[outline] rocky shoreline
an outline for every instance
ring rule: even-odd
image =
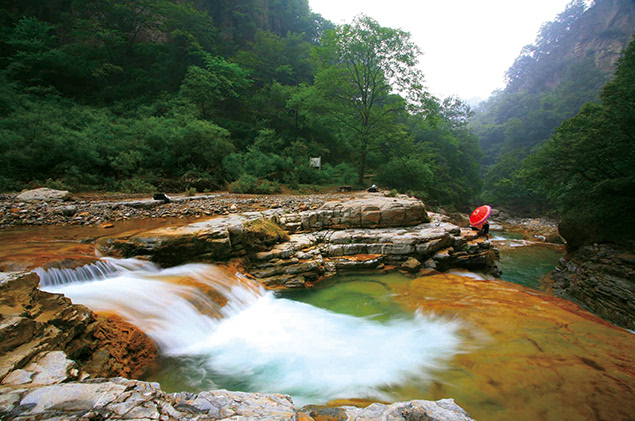
[[[635,253],[622,246],[614,244],[595,244],[584,245],[577,250],[566,255],[551,274],[552,287],[555,295],[572,301],[591,312],[617,325],[635,331]]]

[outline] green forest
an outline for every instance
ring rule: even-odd
[[[0,9],[0,191],[12,191],[41,186],[78,191],[115,191],[132,193],[212,191],[222,189],[240,193],[277,193],[283,188],[301,192],[319,191],[320,186],[350,185],[360,189],[372,183],[422,198],[426,203],[463,211],[483,201],[521,213],[554,215],[576,224],[599,227],[622,239],[633,225],[635,170],[633,141],[635,68],[633,42],[621,57],[616,73],[599,68],[591,55],[578,59],[565,54],[584,31],[589,31],[611,0],[598,0],[589,8],[588,1],[574,0],[554,21],[543,24],[534,45],[526,46],[506,74],[507,85],[473,110],[459,97],[437,98],[429,93],[419,62],[422,52],[405,31],[382,26],[375,19],[361,14],[350,23],[337,26],[310,10],[308,0],[52,0],[48,2],[7,0]],[[613,27],[597,36],[630,40],[631,33]],[[310,167],[310,157],[322,157],[321,169]],[[630,0],[615,0],[624,7],[633,9]]]
[[[476,198],[481,188],[479,173],[481,154],[477,137],[466,128],[470,110],[457,97],[441,101],[426,93],[423,76],[417,68],[420,49],[410,41],[408,33],[379,25],[374,19],[361,15],[349,25],[336,26],[311,11],[306,0],[242,1],[99,0],[64,0],[49,2],[11,2],[2,12],[0,102],[0,182],[6,191],[38,185],[76,190],[109,190],[137,192],[229,189],[236,192],[269,193],[279,191],[281,184],[295,190],[307,186],[343,184],[361,187],[371,182],[420,195],[423,199],[465,208]],[[322,157],[321,170],[309,167],[309,157]]]

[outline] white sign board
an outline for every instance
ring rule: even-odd
[[[317,157],[315,158],[311,157],[310,160],[310,167],[315,168],[321,169],[321,157]]]

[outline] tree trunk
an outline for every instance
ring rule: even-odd
[[[364,182],[365,164],[367,152],[367,145],[365,137],[362,139],[361,146],[360,160],[359,175],[358,183],[360,186],[364,186]]]

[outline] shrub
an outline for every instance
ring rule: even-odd
[[[188,187],[185,191],[186,196],[194,196],[196,194],[197,190],[195,187]]]
[[[256,193],[258,188],[258,179],[255,177],[247,174],[243,174],[238,180],[234,182],[229,185],[229,191],[233,193]]]
[[[327,164],[324,166],[324,170],[325,176],[330,183],[342,184],[345,185],[351,185],[356,184],[358,176],[357,170],[347,163],[342,162],[334,167]]]
[[[118,183],[117,189],[125,193],[151,193],[156,191],[156,187],[149,183],[139,178],[134,178],[130,179],[124,180]]]
[[[46,179],[45,186],[52,189],[61,190],[70,190],[69,186],[62,180],[57,179],[55,180],[48,178],[50,179]]]
[[[251,221],[246,223],[244,229],[244,243],[250,250],[260,250],[265,245],[270,246],[276,243],[287,241],[289,240],[289,236],[283,229],[273,222],[265,219]]]
[[[268,194],[279,193],[281,190],[280,184],[277,181],[271,182],[267,180],[262,180],[259,185],[257,189],[257,193],[264,194]]]
[[[379,173],[376,178],[379,183],[404,191],[409,189],[417,191],[426,191],[432,187],[434,176],[430,165],[415,158],[410,158],[405,161],[398,159],[393,159],[386,164]]]

